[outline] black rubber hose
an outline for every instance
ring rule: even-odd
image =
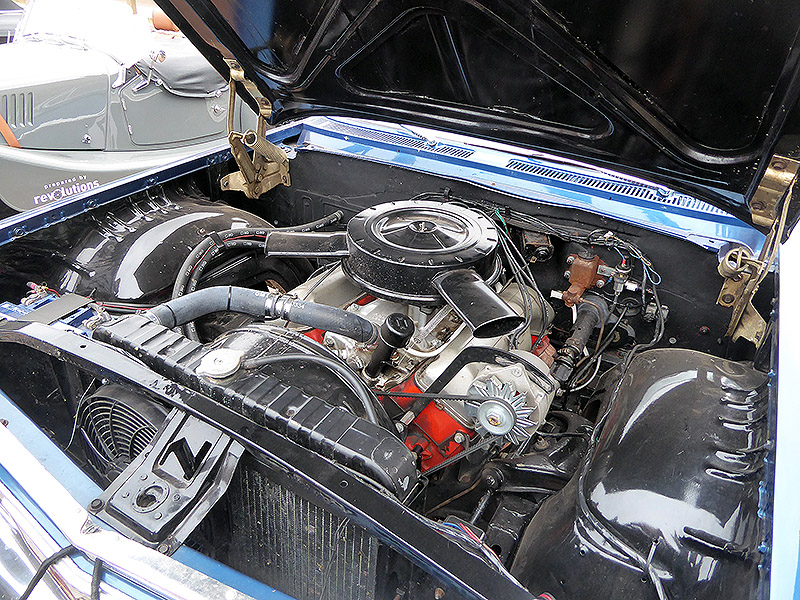
[[[396,433],[394,425],[383,406],[363,381],[350,369],[344,364],[328,357],[314,354],[292,353],[266,356],[246,360],[241,367],[248,369],[254,369],[283,362],[292,362],[299,361],[310,362],[324,366],[338,376],[356,396],[363,406],[367,420]]]
[[[323,227],[337,223],[343,218],[344,214],[342,211],[338,210],[333,213],[315,221],[300,225],[278,228],[272,229],[268,231],[297,232],[305,232],[314,231]]]
[[[216,286],[203,289],[184,295],[152,308],[144,313],[148,318],[169,328],[174,328],[214,312],[224,311],[240,313],[258,317],[267,317],[285,320],[294,323],[337,333],[360,342],[373,343],[377,338],[377,327],[369,321],[353,313],[337,308],[300,300],[289,296],[233,286]]]
[[[204,270],[205,266],[199,264],[203,258],[210,258],[205,255],[212,247],[217,246],[221,249],[230,249],[258,247],[259,243],[254,243],[253,238],[266,237],[268,233],[276,231],[295,232],[303,232],[312,231],[339,222],[343,216],[342,211],[336,211],[330,215],[309,223],[285,228],[239,228],[220,231],[209,235],[200,242],[190,253],[185,260],[180,270],[173,289],[173,298],[183,293],[191,277],[197,269]],[[236,240],[227,241],[235,236]],[[238,241],[243,242],[239,244],[233,243]]]
[[[210,234],[194,247],[179,269],[171,295],[173,299],[195,291],[206,268],[215,257],[221,253],[233,250],[246,251],[259,248],[264,244],[259,238],[266,238],[267,234],[274,231],[299,232],[313,231],[340,221],[343,216],[343,211],[336,211],[331,214],[310,223],[284,228],[243,228],[224,230]],[[193,323],[189,322],[184,329],[184,334],[191,339],[200,341]]]

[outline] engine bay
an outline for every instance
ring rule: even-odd
[[[275,189],[264,202],[215,193],[196,177],[149,191],[0,248],[0,263],[9,282],[0,309],[6,321],[0,344],[17,348],[0,370],[0,385],[104,490],[90,510],[122,532],[167,554],[183,543],[298,598],[405,598],[470,596],[401,554],[360,538],[372,529],[351,516],[326,523],[328,533],[366,549],[350,558],[333,543],[292,536],[281,542],[274,530],[312,527],[296,513],[271,514],[287,504],[285,473],[247,444],[257,426],[321,457],[439,536],[509,583],[554,598],[588,598],[605,589],[636,598],[709,597],[723,580],[731,598],[745,597],[759,585],[759,550],[768,531],[757,516],[771,419],[766,394],[772,338],[757,346],[725,337],[731,311],[717,303],[720,262],[730,247],[712,253],[698,245],[588,213],[543,205],[428,176],[366,163],[348,174],[343,158],[311,153],[293,167],[293,187]],[[169,404],[166,390],[135,386],[113,362],[120,354],[252,424],[236,430],[192,404]],[[295,546],[356,576],[338,588],[324,565],[301,582],[290,577]],[[37,345],[25,339],[23,324],[34,323],[74,334],[90,347],[81,359],[39,332]],[[753,302],[762,315],[771,314],[771,273]]]

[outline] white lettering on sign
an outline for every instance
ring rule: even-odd
[[[36,204],[47,203],[84,192],[101,186],[98,180],[94,180],[80,183],[76,183],[68,187],[61,186],[43,194],[34,196],[32,201]]]

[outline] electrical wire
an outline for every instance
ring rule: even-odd
[[[74,440],[78,427],[78,423],[80,412],[82,408],[84,400],[89,393],[96,381],[98,381],[94,377],[83,393],[76,406],[74,419],[73,426],[70,438],[65,448],[66,449],[70,448]]]
[[[585,386],[581,384],[587,381],[582,378],[587,370],[591,368],[591,363],[595,361],[601,362],[602,355],[614,340],[613,335],[620,326],[626,315],[626,311],[623,312],[609,330],[601,344],[596,349],[592,355],[585,357],[578,362],[575,372],[572,378],[575,382],[575,385],[581,385],[582,390]],[[577,389],[570,387],[570,391],[577,391]],[[602,331],[601,336],[598,340],[599,343],[602,338]],[[591,382],[593,378],[589,378],[588,382]],[[599,367],[595,372],[599,371]]]
[[[466,525],[459,523],[442,522],[435,525],[440,531],[455,534],[475,549],[480,551],[483,556],[503,575],[512,582],[520,587],[524,587],[519,582],[506,568],[495,552],[480,538],[471,531]]]
[[[594,379],[597,375],[600,369],[602,362],[598,357],[595,368],[590,376],[583,381],[578,384],[577,387],[570,387],[570,391],[573,392],[579,391],[583,389],[589,385]]]
[[[70,544],[56,552],[48,558],[44,559],[24,590],[17,600],[28,600],[33,592],[37,584],[42,580],[48,569],[62,559],[78,551],[74,546]]]
[[[513,272],[521,291],[524,289],[524,296],[527,296],[532,309],[532,302],[527,288],[533,289],[536,294],[537,303],[541,310],[541,324],[537,336],[537,340],[531,351],[533,352],[542,340],[547,326],[547,303],[534,278],[529,266],[522,256],[516,248],[511,239],[505,232],[501,230],[499,238],[501,247]]]
[[[100,585],[102,580],[102,576],[104,568],[104,564],[102,560],[97,557],[94,562],[91,584],[91,589],[90,600],[100,600]]]

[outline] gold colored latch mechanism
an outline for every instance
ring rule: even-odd
[[[230,71],[230,82],[228,114],[228,138],[232,154],[240,170],[224,177],[221,182],[221,189],[243,191],[248,198],[256,199],[279,184],[291,185],[288,158],[283,150],[266,139],[267,122],[272,112],[272,107],[268,100],[262,96],[254,83],[246,79],[244,72],[236,61],[227,60]],[[242,85],[247,92],[258,103],[259,111],[256,131],[250,130],[243,133],[234,131],[233,117],[235,109],[236,85]],[[248,148],[254,152],[251,160]]]
[[[800,170],[800,162],[776,155],[772,159],[751,202],[751,213],[754,224],[771,227],[757,259],[744,247],[734,248],[725,255],[718,268],[719,273],[725,279],[716,303],[732,309],[731,321],[725,335],[735,340],[744,338],[759,346],[763,341],[767,323],[755,309],[752,302],[756,292],[772,266],[785,230],[787,215],[793,188]]]
[[[763,267],[762,261],[753,257],[745,247],[738,247],[728,252],[718,267],[718,272],[725,278],[717,301],[719,305],[732,308],[733,312],[730,323],[725,335],[735,341],[742,336],[759,346],[766,329],[766,323],[753,306],[752,299],[758,289],[759,279],[759,274]]]

